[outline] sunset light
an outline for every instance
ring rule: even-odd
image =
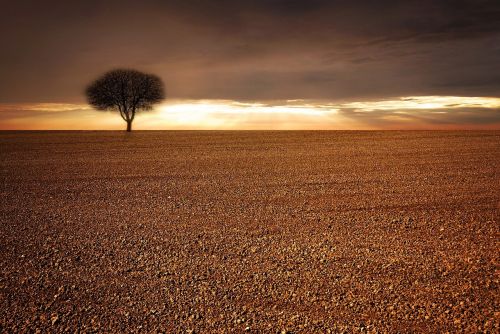
[[[417,109],[446,109],[469,108],[486,108],[491,109],[500,108],[500,98],[492,97],[470,97],[448,96],[416,96],[412,97],[403,97],[398,99],[378,101],[358,102],[354,102],[342,104],[342,107],[357,109],[365,111],[382,110],[394,110]]]
[[[463,119],[467,118],[470,128],[500,128],[500,98],[492,97],[426,96],[414,96],[394,99],[354,102],[341,102],[335,103],[323,101],[303,100],[270,101],[264,102],[246,102],[227,100],[172,100],[160,105],[152,112],[141,115],[137,120],[137,129],[244,129],[384,129],[391,129],[399,125],[406,128],[433,129],[438,124],[445,128],[464,128]],[[97,112],[85,104],[51,103],[41,104],[0,104],[1,129],[102,129],[107,128],[120,129],[123,125],[111,112]],[[86,120],[84,124],[79,121],[80,117]],[[491,121],[484,125],[484,118]],[[478,123],[474,124],[476,118]]]

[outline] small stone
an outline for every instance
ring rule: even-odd
[[[51,323],[53,327],[57,322],[58,322],[59,318],[57,314],[53,314],[51,317]]]

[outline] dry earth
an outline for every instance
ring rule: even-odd
[[[55,332],[282,333],[376,332],[500,332],[499,268],[500,132],[132,132],[1,132],[0,137],[0,265],[0,332]]]

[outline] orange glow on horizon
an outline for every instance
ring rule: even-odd
[[[321,130],[416,129],[500,129],[500,98],[492,97],[419,96],[394,99],[335,103],[320,101],[297,100],[257,102],[244,102],[228,100],[172,100],[158,106],[151,112],[139,113],[134,122],[133,128],[137,130],[185,129],[242,130]],[[122,130],[125,124],[115,112],[98,112],[84,104],[52,103],[41,104],[0,104],[0,129],[5,130]],[[475,116],[479,120],[473,123]]]

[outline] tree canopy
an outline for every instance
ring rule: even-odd
[[[154,104],[161,102],[165,97],[164,86],[162,81],[157,75],[143,73],[136,70],[128,69],[116,69],[106,73],[97,79],[87,87],[86,94],[89,104],[98,110],[118,110],[121,116],[127,123],[127,131],[131,131],[131,125],[138,110],[151,110]]]

